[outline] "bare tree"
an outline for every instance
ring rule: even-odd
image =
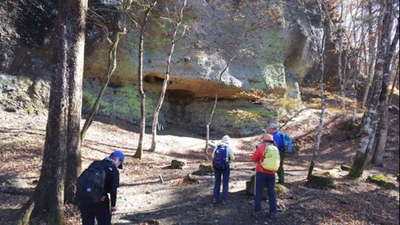
[[[170,77],[170,66],[175,47],[176,39],[178,32],[179,29],[182,23],[183,15],[184,10],[187,4],[187,0],[183,0],[183,3],[178,16],[174,29],[171,39],[171,47],[169,52],[168,55],[165,75],[161,91],[157,104],[153,113],[152,130],[152,141],[150,149],[150,151],[156,151],[156,144],[157,130],[159,114],[163,103]],[[186,31],[184,29],[181,35],[182,37]]]
[[[320,63],[321,75],[319,83],[320,93],[321,105],[321,109],[319,125],[317,130],[317,134],[316,138],[317,138],[313,151],[312,157],[309,168],[308,173],[307,179],[310,179],[311,175],[312,175],[315,164],[315,162],[317,159],[317,155],[319,154],[320,150],[321,141],[324,130],[324,120],[325,116],[326,104],[324,90],[325,83],[324,79],[325,73],[325,51],[326,35],[326,31],[324,31],[322,39],[321,47],[319,48],[320,56]]]
[[[381,2],[381,10],[383,15],[381,23],[382,27],[382,31],[379,38],[375,68],[374,81],[374,85],[371,92],[372,96],[369,101],[368,110],[364,115],[362,128],[361,131],[361,140],[358,149],[354,158],[353,164],[348,177],[357,178],[362,175],[367,159],[368,153],[374,148],[375,136],[379,119],[377,112],[377,108],[382,89],[382,80],[384,76],[384,64],[389,62],[386,61],[387,57],[387,50],[390,44],[390,29],[393,22],[391,15],[393,7],[393,0],[386,0]]]
[[[204,150],[204,153],[207,159],[208,159],[208,149],[210,134],[209,130],[212,122],[215,110],[217,105],[218,99],[218,88],[219,90],[218,86],[216,89],[213,106],[212,106],[209,117],[208,118],[206,126],[206,142]],[[223,69],[219,74],[219,80],[217,81],[221,82],[222,81],[222,77],[223,75],[229,67],[230,63],[234,60],[235,56],[229,60]]]
[[[125,34],[125,32],[115,32],[114,37],[112,37],[112,41],[110,40],[111,44],[109,52],[108,63],[108,68],[106,76],[106,80],[98,94],[96,99],[94,103],[91,108],[88,118],[86,120],[80,133],[81,141],[83,142],[87,131],[91,125],[93,121],[94,117],[99,109],[101,99],[105,92],[111,80],[113,74],[117,66],[117,51],[120,38],[121,35]]]
[[[382,89],[379,100],[379,108],[378,106],[380,116],[379,127],[377,133],[377,144],[373,155],[372,162],[382,167],[384,153],[388,135],[388,130],[389,114],[388,110],[389,104],[389,92],[388,87],[391,79],[391,75],[390,71],[393,54],[398,43],[399,39],[399,22],[397,24],[396,32],[389,48],[386,54],[385,62],[383,70],[383,78]]]
[[[367,22],[368,24],[368,55],[365,56],[366,60],[368,57],[369,59],[368,63],[365,63],[365,67],[366,67],[365,71],[368,75],[367,80],[367,84],[364,92],[362,104],[362,107],[365,107],[373,81],[375,72],[374,73],[376,58],[376,45],[378,40],[377,35],[380,32],[374,32],[374,23],[375,23],[374,19],[376,16],[373,11],[373,2],[370,0],[367,2],[368,16]],[[377,26],[381,26],[380,22],[379,24],[378,22]]]
[[[345,79],[344,78],[342,60],[343,62],[343,35],[343,31],[341,28],[341,24],[338,23],[336,27],[336,31],[338,36],[338,43],[339,41],[338,48],[338,74],[340,86],[340,93],[342,97],[340,103],[341,101],[341,107],[344,111],[345,108],[345,104],[344,97],[345,97],[344,90]],[[343,19],[343,13],[344,9],[343,0],[340,3],[341,7],[340,12],[339,22],[341,22]],[[346,63],[343,64],[346,66]]]
[[[140,133],[139,137],[137,150],[133,157],[141,159],[143,154],[143,140],[145,133],[146,122],[145,105],[145,94],[143,86],[143,62],[144,44],[143,46],[144,40],[144,36],[150,13],[157,3],[157,0],[156,0],[151,3],[142,5],[145,9],[143,16],[141,20],[138,24],[140,28],[138,47],[138,87],[141,101],[140,110]]]

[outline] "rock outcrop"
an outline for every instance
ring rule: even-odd
[[[250,103],[246,92],[257,90],[280,94],[290,98],[300,98],[299,83],[311,70],[315,63],[313,56],[322,31],[319,13],[314,3],[307,1],[306,5],[302,5],[296,0],[281,1],[277,0],[265,1],[221,0],[213,1],[198,0],[189,2],[183,18],[187,33],[177,44],[171,67],[171,80],[167,92],[166,103],[161,113],[161,129],[168,129],[168,125],[183,125],[200,134],[204,133],[204,125],[211,106],[211,100],[217,91],[220,98],[211,132],[215,134],[227,133],[239,136],[250,135],[261,131],[262,126],[277,114],[266,110],[263,105]],[[7,1],[0,6],[0,40],[1,60],[0,71],[6,76],[11,75],[18,78],[2,78],[2,80],[20,80],[22,76],[32,80],[33,89],[27,86],[27,95],[38,86],[47,87],[40,91],[48,90],[49,77],[54,74],[52,66],[52,45],[51,37],[55,35],[52,30],[53,22],[57,12],[53,3],[42,0],[35,4],[24,1]],[[99,114],[108,117],[133,122],[137,121],[139,100],[135,85],[137,81],[137,29],[128,29],[128,33],[122,38],[118,51],[118,67],[103,100]],[[169,32],[171,25],[167,16],[177,10],[180,1],[167,0],[161,2],[152,14],[145,41],[145,87],[148,98],[147,112],[150,117],[163,82],[167,53],[169,49]],[[85,67],[84,112],[88,110],[104,77],[107,64],[109,43],[105,40],[103,31],[93,24],[89,17],[86,46]],[[107,17],[110,32],[120,29],[119,23],[122,17],[117,14],[99,10]],[[119,1],[90,1],[89,1],[92,9],[96,7],[111,8]],[[220,81],[218,75],[232,57],[235,57]],[[42,93],[40,99],[42,105],[46,105],[47,94]]]

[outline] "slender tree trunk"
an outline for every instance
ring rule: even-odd
[[[217,86],[216,91],[214,101],[206,126],[206,141],[204,151],[204,153],[207,159],[208,159],[208,150],[210,134],[210,128],[215,110],[218,102],[218,88]],[[236,56],[233,56],[228,62],[219,75],[219,84],[222,80],[222,77],[223,75],[229,67],[229,66]]]
[[[135,154],[134,155],[135,158],[137,158],[141,159],[143,154],[143,141],[145,134],[146,123],[145,104],[145,94],[143,86],[143,68],[144,40],[144,35],[146,26],[148,21],[149,15],[152,9],[157,3],[157,1],[155,1],[151,7],[147,8],[144,15],[143,20],[141,24],[141,28],[139,38],[138,64],[138,85],[141,102],[140,109],[140,133],[139,137],[137,150]]]
[[[324,31],[322,39],[322,45],[320,49],[320,56],[321,60],[320,63],[321,71],[321,75],[319,84],[320,88],[321,110],[319,125],[317,132],[317,134],[315,146],[313,150],[312,158],[310,164],[308,172],[307,179],[310,179],[311,175],[312,175],[315,164],[315,162],[320,151],[320,146],[322,137],[324,130],[324,117],[326,108],[326,104],[324,90],[325,80],[324,82],[325,70],[325,50],[326,36],[325,31]]]
[[[65,201],[73,202],[76,190],[76,182],[81,169],[81,160],[80,145],[81,141],[79,133],[80,131],[81,111],[82,105],[82,86],[84,57],[85,33],[87,4],[87,0],[82,0],[77,2],[69,1],[67,8],[67,14],[70,22],[67,27],[68,33],[68,49],[69,95],[68,127],[66,168],[65,189]]]
[[[382,82],[384,70],[384,66],[386,57],[387,49],[390,43],[389,41],[390,35],[390,28],[393,21],[391,20],[392,6],[392,0],[385,0],[382,4],[381,9],[383,13],[383,19],[380,24],[382,24],[382,31],[380,39],[377,50],[377,58],[375,66],[374,83],[373,91],[371,92],[372,96],[369,102],[368,106],[368,110],[364,117],[361,135],[362,136],[359,147],[356,153],[351,170],[350,169],[349,177],[356,178],[361,177],[368,157],[368,154],[372,149],[374,145],[376,131],[379,120],[377,113],[377,107],[381,93],[382,89]]]
[[[373,83],[373,82],[375,71],[374,71],[376,59],[376,42],[378,38],[374,35],[373,23],[370,18],[369,23],[368,31],[369,57],[369,63],[365,65],[367,69],[366,71],[368,75],[367,81],[367,85],[364,92],[362,104],[363,109],[366,105],[368,98],[370,89]],[[373,18],[372,2],[370,0],[368,3],[368,7],[369,17]],[[379,27],[382,24],[378,24]]]
[[[380,117],[379,128],[379,132],[377,132],[377,145],[373,155],[372,162],[379,166],[383,166],[383,157],[384,155],[388,132],[388,126],[389,114],[388,109],[389,93],[388,89],[389,83],[391,79],[391,75],[390,71],[393,54],[399,39],[399,27],[397,24],[396,32],[386,56],[383,72],[383,78],[382,89],[380,97],[379,110]]]
[[[340,32],[338,28],[337,27],[337,32],[339,32],[339,47],[338,52],[339,50],[338,59],[338,76],[340,80],[339,82],[340,84],[340,93],[342,97],[340,101],[341,106],[342,110],[345,110],[345,103],[344,99],[345,95],[344,91],[345,79],[343,72],[342,62],[343,56],[342,58],[343,48],[343,35],[341,30]],[[339,20],[342,21],[343,13],[343,7],[344,9],[343,1],[341,1],[341,5],[340,16]],[[344,64],[346,68],[346,63],[344,63]],[[336,25],[339,27],[342,27],[338,25]]]
[[[98,112],[102,96],[103,96],[108,86],[114,72],[117,66],[117,51],[120,38],[120,35],[125,34],[120,32],[116,32],[114,36],[115,37],[109,51],[108,66],[108,68],[106,76],[107,77],[106,81],[99,92],[95,101],[95,102],[91,108],[88,118],[86,120],[80,133],[81,142],[83,143],[85,136],[87,131],[91,125],[97,112]]]
[[[183,18],[183,12],[186,6],[187,2],[187,0],[183,0],[183,5],[180,11],[178,21],[176,24],[171,40],[171,46],[170,51],[168,55],[166,70],[166,74],[163,83],[162,89],[155,110],[153,114],[152,129],[152,141],[150,149],[150,151],[156,151],[156,147],[157,143],[156,144],[157,130],[159,114],[164,101],[165,95],[170,77],[170,66],[175,47],[176,37]]]

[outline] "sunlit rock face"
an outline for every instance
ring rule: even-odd
[[[168,90],[186,90],[196,97],[213,97],[217,86],[221,97],[228,98],[234,98],[241,97],[239,92],[257,89],[271,89],[282,88],[288,91],[289,97],[298,95],[297,81],[308,73],[314,62],[312,57],[314,49],[311,31],[320,34],[318,13],[310,6],[308,13],[316,13],[311,17],[305,15],[304,8],[295,1],[260,1],[222,0],[210,1],[201,0],[197,1],[188,1],[188,6],[184,15],[185,36],[177,43],[171,66],[171,82]],[[170,48],[170,37],[172,26],[168,17],[180,7],[180,1],[162,1],[153,12],[145,37],[145,58],[144,63],[145,85],[147,90],[157,93],[165,76],[166,59]],[[129,33],[122,38],[118,53],[119,63],[112,82],[117,85],[132,84],[137,82],[137,47],[138,33],[137,29],[129,29]],[[103,77],[106,70],[108,55],[108,48],[106,42],[97,42],[87,52],[85,71],[86,76]],[[217,85],[220,73],[232,58],[234,58],[221,79],[223,85]],[[287,78],[288,73],[292,74]]]
[[[287,97],[296,99],[300,98],[299,83],[311,70],[315,64],[315,50],[322,34],[320,14],[312,1],[305,1],[307,5],[302,5],[294,0],[283,1],[205,0],[191,0],[184,12],[183,24],[186,32],[176,44],[171,64],[171,75],[164,106],[161,111],[160,120],[165,130],[175,126],[183,126],[200,134],[204,133],[204,126],[209,114],[215,93],[220,98],[211,129],[212,134],[226,133],[238,136],[245,136],[260,132],[267,122],[276,116],[276,113],[266,109],[264,105],[251,103],[248,92],[256,90],[267,91]],[[53,29],[57,12],[53,3],[41,0],[38,7],[29,1],[18,1],[17,6],[11,1],[0,6],[0,71],[6,81],[18,80],[3,87],[8,90],[10,85],[19,90],[18,95],[26,95],[27,102],[41,101],[40,107],[47,106],[49,81],[54,72],[53,53],[54,46],[53,38],[57,35]],[[128,26],[126,35],[122,36],[118,50],[118,65],[110,85],[103,99],[98,115],[108,118],[136,123],[139,117],[139,99],[136,84],[138,79],[137,72],[138,68],[137,55],[138,29]],[[147,104],[146,108],[149,122],[165,77],[167,55],[170,49],[170,39],[173,26],[169,15],[176,13],[180,6],[180,1],[166,0],[160,2],[153,11],[145,36],[144,71],[144,84],[147,96]],[[109,45],[105,38],[104,31],[94,24],[93,18],[89,15],[86,37],[84,83],[84,112],[88,112],[104,80],[107,69]],[[106,19],[109,33],[120,31],[122,22],[130,21],[114,11],[111,13],[106,10],[118,5],[118,0],[89,1],[90,10],[100,9]],[[221,72],[230,61],[229,65],[219,81]],[[11,92],[7,92],[6,99],[18,99],[8,96]],[[19,85],[21,79],[28,87]],[[28,88],[40,94],[39,98]],[[35,107],[37,103],[27,105]],[[21,77],[31,80],[26,82]]]

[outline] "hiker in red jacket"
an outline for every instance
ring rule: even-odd
[[[261,203],[264,187],[267,186],[268,192],[269,209],[269,213],[268,217],[272,219],[276,219],[277,207],[277,203],[275,189],[275,177],[276,171],[270,171],[263,168],[261,164],[264,158],[265,149],[270,145],[274,145],[273,136],[266,133],[262,137],[263,143],[259,145],[255,152],[253,153],[252,160],[253,162],[257,163],[256,169],[255,186],[256,188],[254,200],[255,200],[254,211],[253,215],[256,218],[260,217],[261,213]]]

